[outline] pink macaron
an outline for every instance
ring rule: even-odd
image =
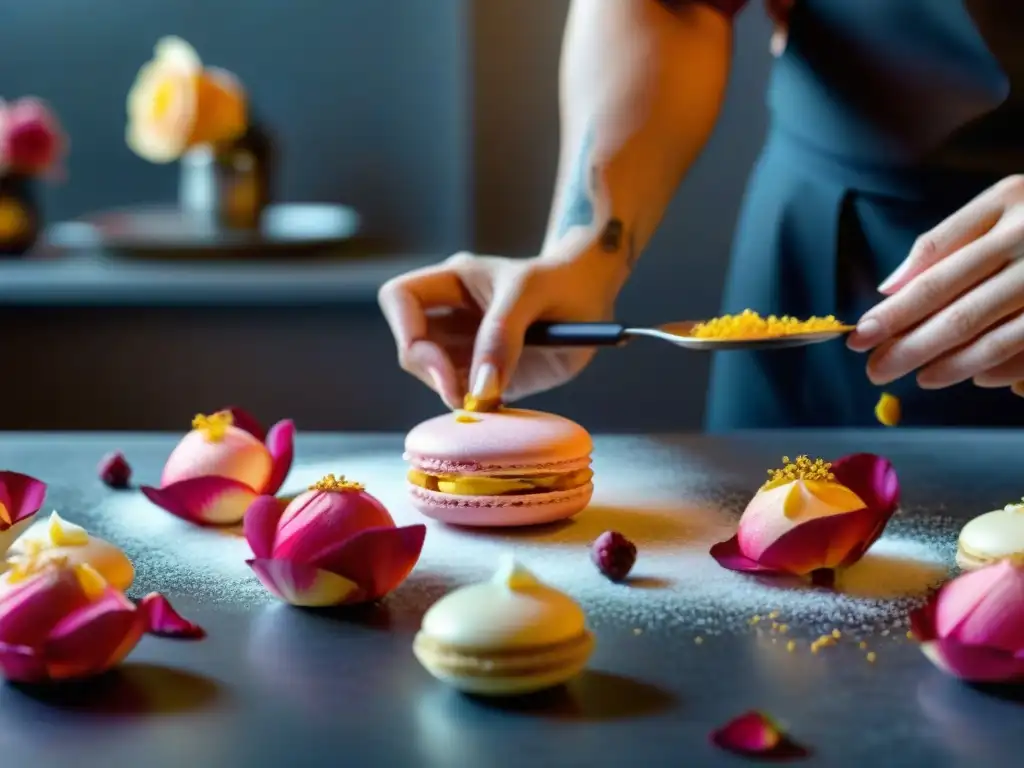
[[[587,431],[571,420],[548,413],[512,408],[503,408],[490,412],[459,411],[424,421],[408,434],[405,444],[405,459],[410,463],[409,490],[414,506],[427,516],[454,525],[507,527],[545,524],[571,517],[585,508],[593,495],[591,463],[592,439]]]

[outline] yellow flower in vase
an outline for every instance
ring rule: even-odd
[[[196,51],[185,41],[176,37],[165,37],[157,43],[153,59],[141,68],[129,93],[127,102],[128,122],[126,139],[129,146],[140,157],[155,163],[166,163],[176,161],[187,151],[196,146],[232,140],[242,135],[247,130],[247,109],[245,92],[237,78],[226,70],[204,67]]]

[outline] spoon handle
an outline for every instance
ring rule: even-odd
[[[626,326],[616,323],[550,323],[540,322],[530,325],[526,332],[525,344],[529,346],[564,347],[600,347],[617,346],[628,340]]]

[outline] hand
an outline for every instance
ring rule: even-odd
[[[917,382],[924,389],[939,389],[972,379],[976,385],[989,388],[1008,387],[1024,397],[1024,223],[1024,175],[1004,178],[919,239],[903,263],[878,289],[889,297],[861,317],[856,330],[848,339],[849,348],[859,351],[874,350],[868,361],[868,377],[881,386],[918,369]]]
[[[459,253],[438,265],[420,269],[392,279],[380,289],[379,302],[395,338],[401,367],[437,391],[450,408],[459,408],[472,380],[472,394],[479,398],[512,400],[561,385],[576,376],[592,360],[594,350],[580,349],[526,348],[523,343],[527,327],[536,320],[592,322],[611,319],[614,296],[606,268],[585,257],[515,259]]]

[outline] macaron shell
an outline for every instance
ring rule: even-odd
[[[554,655],[541,650],[534,656],[520,655],[512,662],[500,656],[481,653],[445,651],[439,652],[424,640],[430,638],[426,632],[420,632],[413,646],[414,654],[427,671],[437,679],[465,693],[486,696],[517,696],[538,692],[568,682],[585,668],[594,647],[593,637],[588,631],[581,636],[579,643]],[[543,671],[523,671],[542,667]]]
[[[545,493],[536,493],[508,496],[461,496],[431,491],[412,484],[408,485],[412,504],[423,515],[447,524],[471,527],[515,527],[545,524],[571,518],[586,508],[593,495],[593,483],[588,483],[575,489]]]
[[[1019,557],[1024,555],[1024,511],[1012,508],[996,510],[981,515],[968,522],[961,531],[958,542],[958,563],[961,567],[974,568],[1008,557]]]
[[[571,471],[590,455],[593,446],[591,436],[583,427],[564,417],[532,410],[503,408],[495,412],[463,414],[466,420],[460,420],[455,413],[445,414],[421,423],[410,431],[405,442],[406,457],[411,463],[426,470],[454,472],[533,471]]]

